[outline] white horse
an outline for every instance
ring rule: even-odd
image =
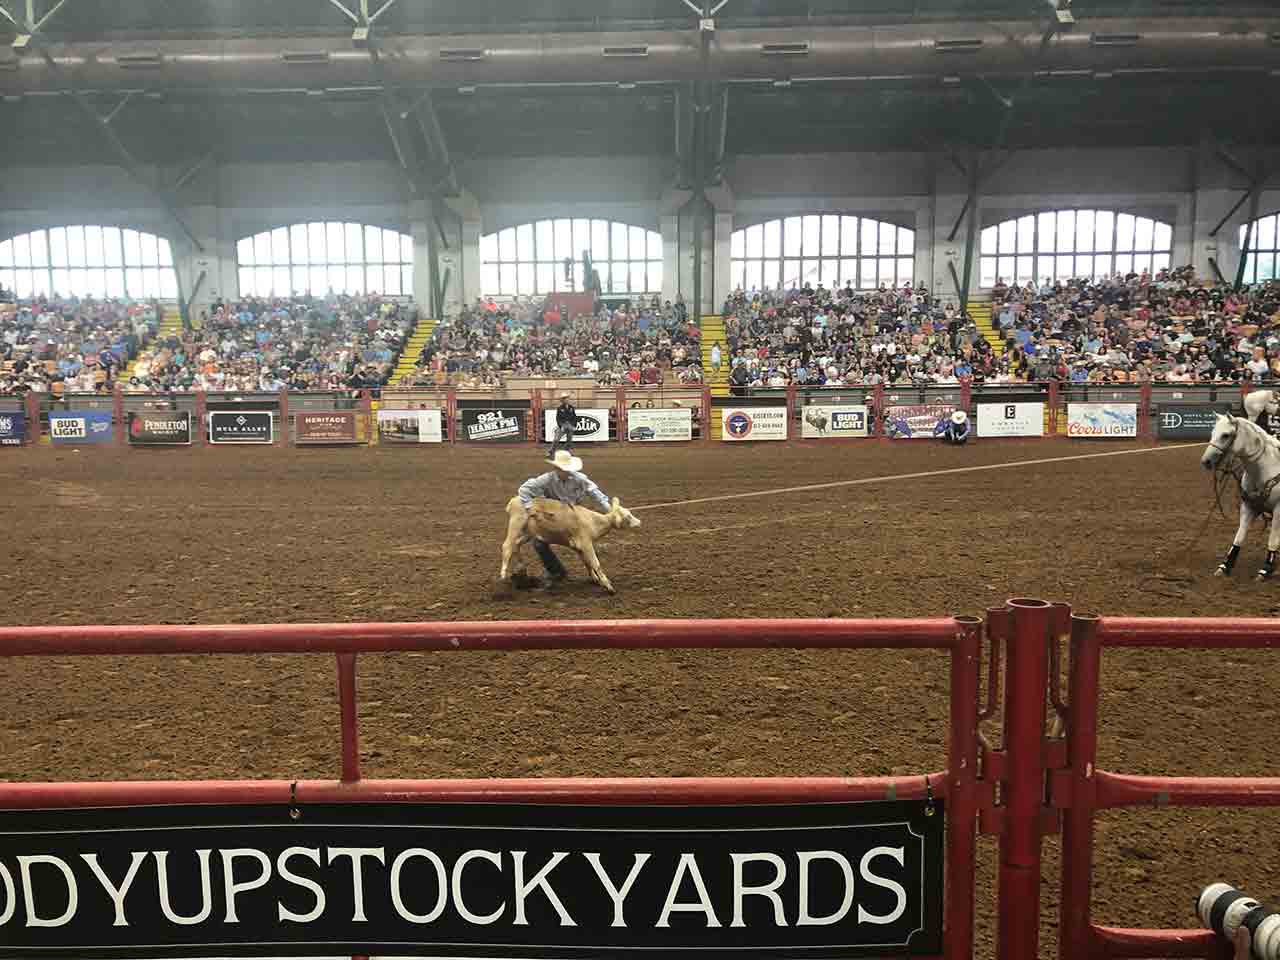
[[[1263,413],[1273,417],[1280,413],[1280,396],[1275,390],[1255,390],[1244,396],[1243,403],[1247,419],[1257,424]]]
[[[1215,572],[1216,577],[1230,575],[1251,524],[1258,516],[1268,513],[1272,516],[1265,564],[1258,572],[1257,579],[1267,579],[1273,574],[1280,543],[1280,443],[1262,428],[1248,419],[1218,414],[1209,442],[1201,460],[1202,467],[1212,471],[1228,456],[1234,457],[1243,468],[1239,525],[1231,548]]]

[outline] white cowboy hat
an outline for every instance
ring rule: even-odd
[[[967,414],[963,411],[958,410],[953,413],[951,418],[952,422],[958,425],[964,424],[967,420]]]
[[[583,466],[583,461],[566,450],[558,450],[553,458],[545,461],[558,469],[569,472],[580,472]]]

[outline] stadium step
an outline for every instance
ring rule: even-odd
[[[1006,345],[994,325],[993,316],[993,306],[990,299],[976,299],[970,298],[965,309],[973,320],[978,330],[991,346],[996,356],[1001,356],[1005,353]]]
[[[400,384],[403,379],[413,373],[417,366],[417,362],[422,350],[430,339],[437,325],[435,319],[421,318],[414,331],[410,336],[401,353],[388,385],[393,386]]]
[[[128,364],[123,375],[125,381],[134,376],[137,368],[143,360],[149,360],[155,351],[155,343],[172,336],[181,337],[183,330],[180,309],[175,301],[163,301],[161,305],[161,315],[158,326],[156,338],[141,345],[137,357]]]
[[[713,396],[729,396],[729,359],[723,318],[719,316],[702,316],[700,320],[700,342],[704,380],[710,388]],[[721,344],[722,364],[718,374],[714,371],[711,361],[711,349],[717,341]],[[713,436],[719,438],[719,423],[712,424]]]

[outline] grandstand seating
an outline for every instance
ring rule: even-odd
[[[436,319],[419,318],[416,326],[400,354],[394,371],[388,383],[390,385],[399,385],[417,369],[417,361],[437,326]]]
[[[990,344],[993,351],[997,357],[1002,357],[1006,350],[1006,343],[995,327],[993,317],[993,306],[990,294],[976,294],[970,294],[966,309],[982,337]]]

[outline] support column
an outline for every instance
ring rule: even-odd
[[[955,278],[963,280],[965,226],[962,222],[953,237],[951,232],[965,205],[966,195],[952,193],[937,196],[934,206],[932,269],[930,288],[947,302],[958,302]],[[979,289],[976,279],[971,277],[970,289]],[[974,256],[974,266],[980,265],[980,257]],[[951,272],[952,267],[955,271],[954,279]]]
[[[190,322],[197,325],[201,313],[220,295],[223,266],[224,246],[220,232],[220,218],[218,209],[210,204],[183,208],[182,215],[203,247],[203,251],[198,251],[182,238],[174,238],[171,243],[181,296],[189,300]],[[235,270],[234,239],[231,244],[232,260],[231,271]]]
[[[913,286],[917,287],[922,283],[927,285],[932,293],[937,293],[941,288],[936,286],[933,279],[935,275],[934,210],[932,205],[917,209],[915,220],[915,244],[914,249]]]
[[[680,238],[678,230],[679,216],[673,213],[660,216],[659,225],[662,240],[663,262],[662,300],[674,302],[680,287]]]
[[[1248,203],[1240,204],[1231,215],[1227,216],[1240,201],[1241,191],[1237,189],[1211,188],[1198,191],[1196,199],[1196,221],[1194,225],[1193,263],[1199,276],[1217,280],[1209,261],[1214,259],[1224,279],[1228,284],[1234,280],[1241,261],[1239,228],[1247,222]],[[1210,233],[1218,226],[1216,235]]]
[[[457,288],[460,292],[462,305],[472,304],[482,293],[481,282],[480,239],[482,232],[482,224],[478,216],[474,219],[464,219],[462,223],[461,239],[462,247],[460,252],[461,274]]]
[[[731,235],[733,228],[733,212],[717,211],[714,218],[713,251],[713,281],[712,302],[701,312],[710,314],[719,312],[731,292],[730,285],[730,253]]]

